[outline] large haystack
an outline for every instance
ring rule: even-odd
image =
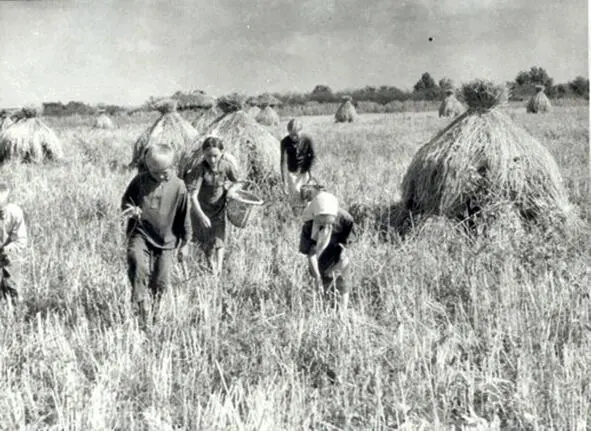
[[[335,118],[336,122],[353,122],[357,117],[357,113],[355,108],[350,97],[346,96],[343,98],[344,102],[340,105],[335,114]]]
[[[19,120],[6,129],[0,132],[0,163],[12,159],[26,162],[39,163],[61,159],[63,155],[62,144],[55,132],[40,120],[37,116],[37,109],[27,108],[18,113]]]
[[[543,113],[551,111],[551,104],[548,98],[544,92],[544,86],[540,85],[535,86],[536,92],[529,100],[526,106],[527,113]]]
[[[454,90],[450,89],[445,91],[446,96],[442,102],[439,108],[439,117],[455,117],[459,115],[465,111],[464,107],[458,99],[456,98]]]
[[[567,197],[556,162],[546,148],[498,108],[508,99],[506,87],[498,87],[489,82],[476,81],[464,86],[462,91],[469,108],[416,153],[404,177],[402,185],[402,201],[408,211],[416,215],[441,215],[458,220],[463,220],[470,216],[470,222],[493,213],[495,208],[508,202],[526,220],[549,218],[553,220],[565,219],[554,215],[565,216],[568,211]]]
[[[263,109],[260,112],[256,117],[256,121],[261,124],[267,126],[274,126],[279,124],[280,120],[279,115],[275,112],[271,106],[268,106]]]
[[[153,145],[168,145],[174,148],[178,155],[197,138],[198,134],[191,124],[182,117],[176,110],[176,102],[172,100],[167,100],[159,103],[155,108],[162,114],[160,118],[141,135],[135,143],[130,167],[135,167],[140,170],[144,170],[143,160],[146,149]]]
[[[101,113],[95,120],[94,124],[94,128],[109,130],[115,128],[115,125],[111,119],[104,113]]]
[[[235,156],[241,172],[248,178],[259,183],[276,180],[279,174],[280,158],[280,145],[278,140],[240,108],[240,104],[227,103],[222,98],[222,106],[226,111],[223,116],[211,125],[184,155],[181,165],[181,177],[189,170],[194,168],[201,159],[201,145],[206,137],[213,136],[222,139],[227,152]]]

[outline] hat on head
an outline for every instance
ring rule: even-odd
[[[323,191],[320,191],[315,197],[306,208],[304,211],[304,220],[306,221],[311,220],[315,217],[319,215],[329,215],[336,216],[338,215],[339,205],[337,197],[331,193]]]
[[[167,169],[171,167],[174,163],[175,153],[173,149],[169,146],[165,145],[156,145],[149,148],[146,153],[145,158],[145,162],[148,169],[158,171]]]
[[[295,119],[292,119],[288,122],[287,127],[288,132],[299,132],[303,127],[301,120],[297,119],[293,118]]]

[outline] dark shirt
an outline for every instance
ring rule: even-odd
[[[194,170],[189,172],[185,179],[189,192],[193,193],[198,177],[203,179],[198,195],[199,204],[204,213],[210,218],[218,216],[222,214],[226,203],[226,190],[225,185],[227,181],[233,182],[238,181],[238,177],[236,168],[230,160],[222,156],[215,169],[211,167],[207,161],[200,162]]]
[[[314,145],[310,137],[302,133],[295,141],[289,134],[281,140],[281,166],[283,166],[284,160],[287,159],[287,168],[289,172],[295,172],[306,173],[311,169],[315,159]]]
[[[341,247],[338,244],[346,245],[350,242],[354,235],[353,231],[354,221],[351,215],[346,211],[340,208],[337,217],[333,227],[329,243],[319,258],[322,258],[325,254],[329,255],[340,254]],[[312,239],[312,234],[313,220],[305,222],[301,231],[299,249],[300,253],[310,255],[315,253],[317,244],[315,240]]]
[[[142,213],[139,220],[131,218],[128,223],[127,230],[128,237],[134,232],[140,234],[153,246],[163,249],[173,249],[178,247],[180,241],[188,242],[191,237],[191,229],[188,194],[184,182],[175,175],[165,181],[159,182],[146,172],[137,175],[130,183],[122,198],[122,212],[128,204],[140,207]]]

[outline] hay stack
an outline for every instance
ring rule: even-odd
[[[544,92],[545,87],[542,85],[535,85],[536,92],[529,100],[526,106],[527,113],[543,113],[551,111],[551,104],[548,98]]]
[[[38,111],[33,108],[25,108],[17,114],[20,119],[12,125],[0,133],[0,162],[12,159],[28,162],[39,163],[61,159],[63,155],[62,144],[54,131],[46,125],[37,117]]]
[[[403,179],[402,186],[402,201],[408,211],[416,215],[442,215],[459,221],[478,214],[484,217],[500,205],[509,202],[525,220],[549,218],[553,220],[564,219],[551,217],[567,215],[568,203],[558,166],[546,148],[497,108],[507,100],[507,89],[484,81],[475,81],[462,87],[463,94],[469,108],[416,153]]]
[[[95,120],[94,127],[100,129],[110,130],[115,128],[115,126],[113,122],[105,113],[101,113]]]
[[[9,116],[4,116],[6,117],[0,117],[0,131],[2,131],[6,129],[11,126],[14,122],[13,121]]]
[[[247,113],[251,118],[256,119],[256,118],[259,114],[261,111],[261,109],[257,106],[250,106],[252,107],[248,108]]]
[[[274,126],[279,124],[280,120],[278,115],[271,106],[267,106],[261,110],[259,114],[256,117],[256,121],[261,124],[267,126]]]
[[[280,157],[280,144],[278,140],[241,109],[235,109],[238,105],[223,100],[222,105],[227,111],[216,122],[211,125],[183,156],[180,173],[183,177],[188,170],[195,168],[201,159],[201,146],[205,138],[211,136],[217,137],[223,140],[226,151],[236,157],[239,170],[248,178],[259,183],[277,180],[279,175]]]
[[[153,145],[168,145],[174,148],[178,155],[197,138],[198,134],[191,124],[182,117],[176,110],[176,102],[173,100],[166,100],[158,103],[155,107],[162,115],[159,119],[142,134],[134,144],[132,160],[129,166],[138,168],[140,170],[144,170],[143,160],[146,149]]]
[[[445,91],[446,96],[442,102],[439,108],[439,117],[456,117],[466,110],[465,109],[461,102],[456,98],[454,90],[449,89]]]
[[[343,103],[340,105],[335,114],[335,118],[336,122],[351,122],[355,120],[357,116],[357,113],[353,104],[350,96],[344,96],[343,99]]]

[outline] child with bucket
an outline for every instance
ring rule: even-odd
[[[308,256],[308,268],[317,288],[327,296],[338,292],[340,299],[340,307],[343,312],[347,309],[349,300],[349,290],[347,280],[349,261],[347,247],[354,236],[354,220],[348,212],[339,207],[338,199],[331,193],[321,190],[317,190],[314,196],[304,211],[303,220],[300,236],[299,252]]]

